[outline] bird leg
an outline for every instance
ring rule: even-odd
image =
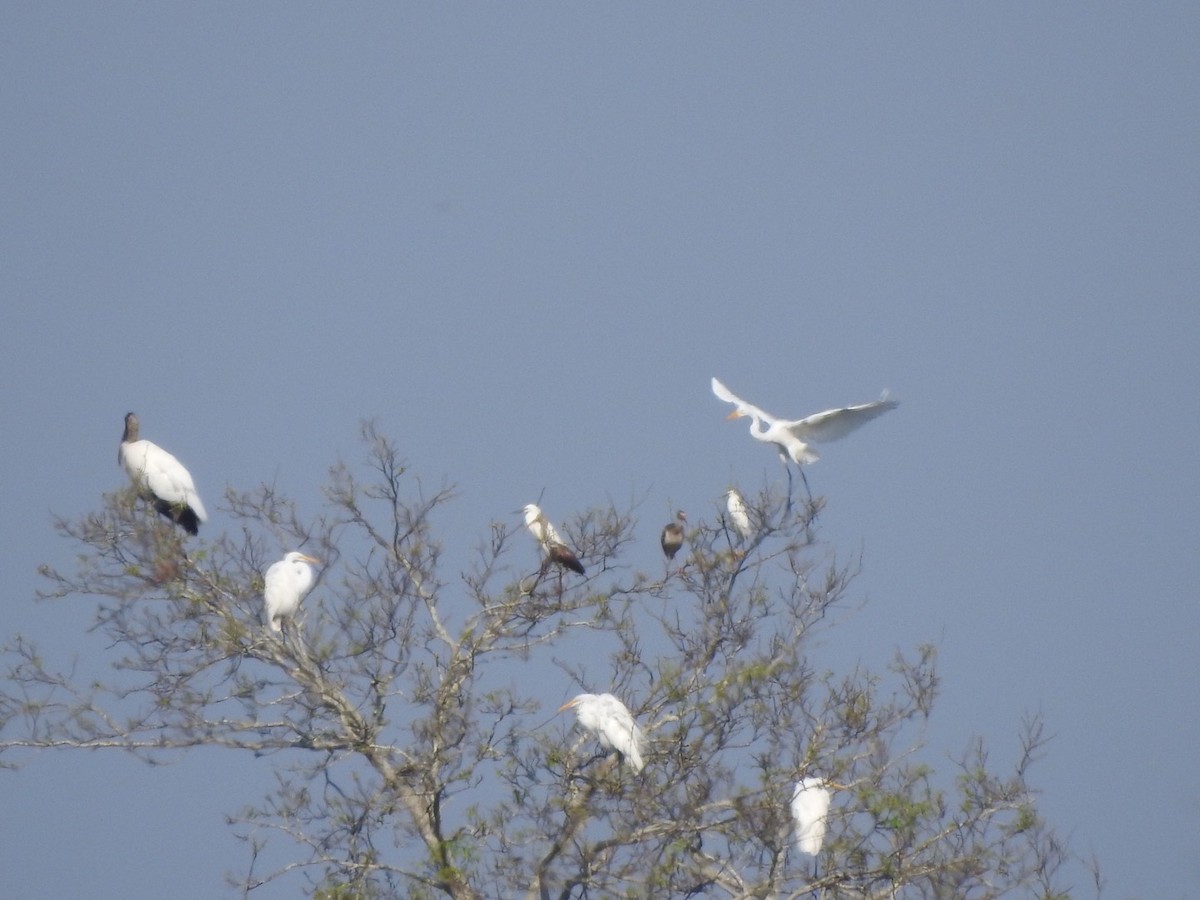
[[[800,467],[800,471],[806,492],[807,500],[809,507],[811,507],[813,498],[811,492],[803,467]]]
[[[557,594],[560,600],[565,590],[564,579],[564,573],[561,565],[555,565],[553,559],[547,555],[543,559],[539,569],[537,578],[539,583],[545,578],[550,571],[552,565],[556,571],[557,577]]]
[[[728,544],[731,556],[737,557],[739,551],[733,539],[732,534],[737,533],[733,527],[731,522],[727,520],[725,515],[721,513],[720,519]]]

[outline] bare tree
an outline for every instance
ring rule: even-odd
[[[566,525],[566,537],[587,564],[587,577],[538,563],[519,523],[492,523],[467,570],[446,580],[434,520],[454,491],[427,491],[406,471],[393,444],[367,425],[369,476],[364,482],[345,464],[332,470],[324,513],[309,522],[271,488],[226,497],[235,528],[210,543],[186,541],[131,492],[107,496],[101,511],[56,527],[82,548],[77,571],[46,570],[49,597],[97,597],[96,624],[114,648],[110,677],[101,682],[52,670],[24,637],[6,647],[7,676],[0,699],[0,760],[16,767],[30,748],[120,749],[149,760],[200,745],[264,756],[264,799],[229,819],[248,847],[248,862],[231,881],[244,895],[270,880],[292,879],[314,897],[723,897],[920,898],[1063,897],[1058,881],[1069,853],[1041,820],[1026,775],[1044,742],[1040,721],[1023,723],[1021,761],[1007,774],[991,772],[983,743],[972,744],[951,775],[932,769],[921,735],[939,688],[933,647],[890,659],[882,670],[820,671],[808,661],[812,639],[845,603],[857,566],[829,562],[828,548],[813,546],[818,500],[801,509],[768,492],[750,500],[753,537],[743,542],[715,511],[712,521],[690,522],[684,554],[659,575],[635,571],[625,562],[637,525],[631,510],[588,510]],[[647,735],[646,768],[636,774],[554,709],[578,691],[613,692],[628,706]],[[261,624],[262,571],[279,547],[299,547],[327,562],[297,619],[277,635]],[[816,864],[794,848],[788,803],[796,779],[817,773],[835,788],[828,838]],[[269,841],[291,861],[266,867],[262,850]]]

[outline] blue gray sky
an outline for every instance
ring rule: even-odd
[[[780,465],[708,391],[711,375],[770,412],[791,417],[893,391],[902,407],[828,450],[807,477],[828,500],[821,535],[841,559],[862,553],[861,606],[819,648],[826,666],[883,668],[895,649],[935,641],[945,682],[926,739],[936,761],[985,736],[998,766],[1015,757],[1020,718],[1041,712],[1054,739],[1033,775],[1047,819],[1103,865],[1109,898],[1200,898],[1197,658],[1198,341],[1200,14],[1193,3],[800,4],[185,4],[13,2],[0,7],[0,99],[8,128],[0,147],[3,446],[0,522],[7,586],[2,634],[36,637],[52,661],[106,659],[87,600],[34,604],[40,562],[67,564],[75,551],[52,533],[51,515],[80,516],[124,482],[115,454],[125,411],[189,466],[211,511],[206,537],[222,531],[221,492],[272,481],[315,514],[329,464],[361,459],[358,423],[373,416],[427,483],[455,482],[461,496],[446,513],[448,576],[493,522],[535,498],[559,521],[592,505],[640,497],[645,541],[633,554],[657,565],[657,531],[677,506],[709,518],[731,480],[751,489],[782,478]],[[0,896],[32,900],[70,896],[212,898],[246,858],[222,819],[270,788],[270,762],[201,751],[154,769],[122,756],[47,754],[0,778]]]

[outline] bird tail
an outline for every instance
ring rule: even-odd
[[[204,506],[198,495],[195,491],[189,491],[187,497],[187,505],[194,513],[199,522],[202,523],[207,521],[207,514]]]
[[[549,558],[560,565],[564,566],[581,575],[586,574],[584,567],[575,554],[564,545],[560,543],[552,543],[547,546]]]
[[[630,748],[628,756],[628,760],[629,764],[635,773],[640,773],[644,767],[644,763],[639,746],[635,742]]]
[[[814,463],[820,459],[819,454],[808,445],[804,445],[803,449],[795,450],[791,453],[792,460],[798,465],[806,465]]]
[[[185,531],[194,536],[198,534],[198,530],[201,519],[198,518],[196,512],[189,506],[172,503],[166,500],[155,498],[154,505],[157,512],[181,526]]]
[[[796,841],[798,849],[802,852],[809,855],[815,856],[819,854],[822,842],[822,836],[815,835],[806,830],[805,832],[797,835]]]
[[[196,512],[188,506],[180,511],[176,520],[188,533],[194,536],[198,534],[198,530],[200,522]]]

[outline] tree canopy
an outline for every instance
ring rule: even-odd
[[[871,668],[857,662],[845,671],[821,670],[809,660],[812,643],[849,603],[857,563],[841,563],[818,536],[819,499],[802,503],[769,490],[746,496],[753,533],[745,540],[726,523],[723,502],[687,518],[684,547],[655,570],[639,571],[627,561],[634,541],[657,543],[662,522],[639,523],[635,509],[589,508],[562,522],[562,540],[587,566],[583,577],[544,558],[517,515],[482,525],[471,561],[451,568],[443,559],[437,519],[455,497],[452,487],[427,490],[406,468],[392,441],[366,425],[367,466],[332,468],[322,511],[310,521],[273,488],[227,493],[223,514],[230,527],[216,537],[188,538],[129,490],[105,496],[100,510],[56,526],[80,551],[73,571],[46,568],[47,598],[94,597],[96,626],[112,648],[109,673],[102,681],[57,670],[28,638],[18,636],[5,650],[7,674],[0,700],[0,763],[17,767],[31,750],[117,748],[150,760],[195,747],[218,747],[262,757],[264,794],[230,817],[248,852],[230,879],[245,893],[284,878],[316,897],[735,897],[918,898],[1064,897],[1063,868],[1070,852],[1041,818],[1027,772],[1045,744],[1040,720],[1020,723],[1020,757],[1011,771],[994,772],[981,739],[952,760],[923,746],[923,726],[937,699],[936,648],[922,645]],[[626,706],[645,735],[644,769],[637,773],[558,706],[580,692],[611,693]],[[278,634],[262,623],[263,572],[283,550],[299,549],[323,561],[316,587]],[[824,844],[815,860],[797,849],[789,802],[798,779],[822,777],[832,794]]]

